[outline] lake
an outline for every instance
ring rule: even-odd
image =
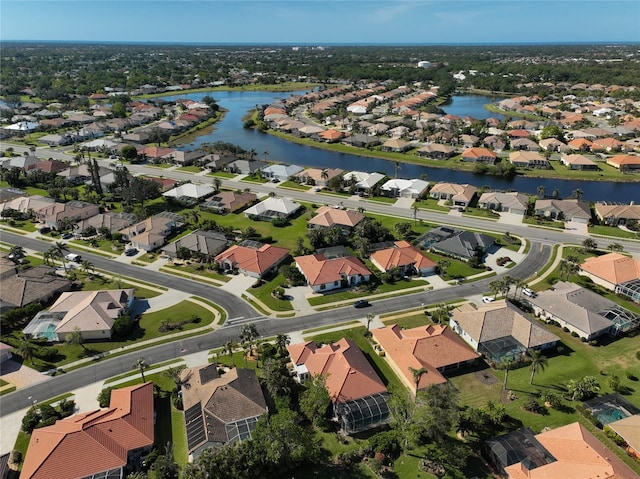
[[[347,170],[376,171],[394,176],[394,163],[390,161],[335,152],[293,143],[253,129],[244,129],[242,118],[257,105],[269,104],[278,99],[287,98],[291,93],[252,91],[217,91],[212,93],[197,93],[164,97],[168,100],[187,98],[198,101],[206,95],[212,95],[221,107],[228,111],[223,120],[216,124],[212,132],[200,136],[189,144],[181,145],[180,149],[195,149],[203,144],[221,141],[241,146],[245,150],[255,149],[258,158],[292,164],[325,168],[341,168]],[[627,203],[633,200],[640,201],[640,183],[625,183],[518,177],[510,179],[485,175],[477,175],[471,172],[434,168],[411,164],[401,164],[398,175],[405,178],[418,178],[425,173],[432,182],[444,181],[481,186],[487,185],[492,188],[504,190],[512,189],[534,195],[541,184],[549,194],[557,188],[563,197],[568,197],[575,189],[582,189],[585,201],[610,201]],[[480,95],[459,95],[453,97],[450,103],[442,107],[446,112],[460,116],[471,116],[479,119],[497,116],[484,109],[484,104],[499,100]]]

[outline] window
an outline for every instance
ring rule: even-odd
[[[320,287],[321,291],[322,290],[326,289],[326,285],[325,284],[321,284]]]

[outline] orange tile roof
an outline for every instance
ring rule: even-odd
[[[354,210],[344,210],[338,209],[328,206],[323,206],[316,211],[316,215],[308,221],[309,224],[313,224],[318,226],[329,227],[335,225],[340,225],[350,227],[355,227],[364,217],[364,215]]]
[[[574,149],[580,149],[586,147],[590,147],[592,146],[592,142],[584,138],[578,138],[568,142],[568,146],[569,146]]]
[[[386,387],[360,349],[351,339],[344,338],[335,343],[318,348],[314,342],[301,343],[287,346],[294,365],[304,364],[311,375],[321,374],[326,377],[326,384],[331,398],[334,403],[346,402],[378,393],[387,392]]]
[[[600,256],[587,258],[580,266],[581,270],[603,279],[615,285],[640,278],[640,261],[634,259],[618,253],[611,253]]]
[[[631,479],[639,477],[614,453],[606,447],[583,426],[576,422],[571,424],[536,435],[536,439],[554,456],[555,461],[533,469],[528,469],[521,463],[514,464],[505,468],[509,479],[557,479],[561,478],[580,479]]]
[[[464,341],[446,325],[430,325],[404,330],[397,325],[392,325],[386,327],[372,330],[373,337],[384,350],[388,358],[403,377],[406,383],[415,391],[415,384],[412,372],[409,368],[418,369],[423,367],[427,369],[427,373],[420,378],[418,388],[422,389],[432,384],[446,383],[446,379],[437,369],[478,358],[478,354],[468,347]]]
[[[371,260],[381,266],[384,271],[397,267],[413,265],[418,270],[435,267],[436,263],[420,252],[416,247],[405,241],[396,241],[394,247],[374,252],[371,256]]]
[[[343,279],[343,275],[347,277],[358,275],[368,276],[372,274],[360,260],[354,257],[343,257],[328,259],[323,254],[314,254],[316,255],[299,256],[294,258],[298,266],[306,278],[310,286],[332,283]]]
[[[224,251],[215,257],[215,261],[220,262],[226,261],[231,263],[239,269],[256,273],[261,275],[275,264],[280,261],[289,254],[289,249],[266,244],[258,249],[249,248],[244,246],[235,245]]]
[[[29,445],[20,478],[28,479],[76,479],[126,465],[128,451],[153,445],[154,439],[154,420],[153,383],[149,383],[113,390],[109,408],[79,414],[57,421],[54,425],[34,430]]]
[[[463,157],[473,158],[486,157],[490,157],[495,158],[497,157],[496,153],[486,148],[478,147],[473,147],[466,150],[462,153]]]
[[[319,136],[329,141],[341,139],[343,137],[343,133],[337,130],[333,129],[330,129],[319,133]]]
[[[607,160],[607,164],[619,167],[625,165],[640,165],[640,157],[631,155],[617,155],[612,157]]]

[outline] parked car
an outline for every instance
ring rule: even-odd
[[[125,250],[124,253],[127,256],[135,256],[138,252],[139,251],[135,248],[129,248]]]
[[[524,294],[529,297],[535,298],[537,295],[534,291],[529,288],[524,287],[522,291],[523,293]]]
[[[70,233],[66,233],[61,236],[61,239],[65,240],[69,240],[73,238],[73,235]]]
[[[359,300],[354,303],[354,307],[357,308],[362,308],[370,306],[370,303],[366,300]]]
[[[490,303],[494,301],[494,298],[486,296],[483,296],[482,298],[482,302],[485,303]]]
[[[83,260],[82,259],[81,255],[73,253],[68,253],[70,254],[65,255],[65,259],[68,261],[79,263]]]

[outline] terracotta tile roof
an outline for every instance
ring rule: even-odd
[[[140,155],[144,155],[150,158],[161,158],[171,154],[175,152],[176,150],[172,148],[168,148],[156,147],[152,146],[150,147],[146,147],[138,152]]]
[[[480,356],[469,348],[461,338],[446,325],[430,325],[404,330],[397,325],[392,325],[386,327],[372,330],[373,337],[384,350],[389,360],[393,362],[394,369],[401,374],[408,385],[415,391],[415,384],[412,372],[409,368],[418,369],[423,367],[427,369],[427,373],[420,378],[418,388],[422,389],[432,384],[439,384],[447,381],[438,369],[476,359]]]
[[[591,141],[584,138],[577,138],[568,142],[568,146],[572,148],[577,150],[585,148],[589,148],[593,145]]]
[[[325,169],[315,168],[308,168],[296,174],[295,176],[304,179],[308,178],[312,179],[317,183],[322,182],[326,182],[335,177],[343,174],[344,170],[337,168],[329,168]],[[323,178],[323,171],[327,173],[327,179]]]
[[[319,133],[319,136],[327,140],[332,141],[338,140],[342,138],[344,134],[340,131],[333,129],[329,129]]]
[[[571,424],[536,435],[536,438],[557,460],[533,469],[528,469],[521,463],[514,464],[505,468],[509,479],[556,479],[560,478],[583,479],[631,479],[639,477],[629,467],[579,423],[575,422]]]
[[[318,348],[313,342],[295,344],[287,346],[294,365],[304,364],[311,375],[321,374],[326,377],[326,384],[331,398],[334,403],[346,402],[378,393],[386,392],[386,387],[360,349],[351,339],[344,338],[335,343]]]
[[[541,326],[526,318],[521,310],[512,304],[503,300],[499,300],[479,306],[477,310],[470,308],[456,308],[453,312],[451,319],[472,338],[479,343],[501,338],[511,336],[526,348],[533,348],[560,340],[557,336],[549,332]]]
[[[615,285],[640,278],[640,261],[634,259],[619,253],[611,253],[600,256],[587,258],[580,266],[582,270],[607,281]]]
[[[316,255],[299,256],[294,258],[298,267],[302,272],[306,278],[310,286],[320,285],[342,280],[344,276],[349,277],[358,275],[367,276],[372,274],[360,260],[354,257],[343,257],[328,259],[322,254],[314,254]]]
[[[607,160],[607,164],[620,168],[622,166],[636,165],[640,165],[640,157],[631,155],[617,155],[612,157]]]
[[[474,158],[474,159],[482,157],[488,157],[495,158],[497,157],[496,153],[486,148],[478,147],[469,148],[462,153],[462,157],[467,158]]]
[[[154,420],[153,383],[148,383],[112,391],[110,408],[80,414],[57,421],[54,425],[34,430],[25,459],[21,477],[28,479],[77,479],[114,468],[122,467],[127,464],[127,454],[129,450],[151,446],[154,441]]]
[[[215,257],[215,261],[220,262],[229,262],[235,267],[239,269],[256,273],[261,275],[289,254],[289,250],[285,248],[264,244],[260,248],[256,249],[238,245],[233,246]]]
[[[432,268],[436,266],[436,263],[421,253],[416,247],[405,241],[396,241],[394,247],[381,250],[375,252],[371,255],[371,259],[375,264],[380,266],[384,272],[392,268],[413,265],[419,271],[424,268]]]
[[[322,206],[316,211],[316,215],[308,221],[309,224],[313,224],[318,226],[329,227],[335,225],[340,225],[352,228],[356,226],[364,217],[364,215],[354,210],[344,210],[338,209],[328,206]]]

